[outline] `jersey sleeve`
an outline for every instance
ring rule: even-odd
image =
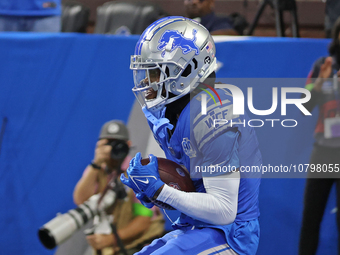
[[[238,152],[238,139],[240,133],[236,125],[232,126],[231,123],[238,123],[243,116],[233,115],[233,111],[232,98],[229,93],[223,90],[219,90],[219,94],[221,95],[221,104],[216,104],[211,100],[207,104],[207,113],[202,115],[200,106],[196,101],[192,107],[198,109],[193,115],[192,120],[191,140],[193,140],[197,148],[200,159],[195,159],[195,162],[200,162],[200,166],[195,166],[195,173],[199,170],[197,167],[201,168],[202,177],[210,177],[228,173],[239,168],[240,164]]]
[[[238,151],[238,139],[239,133],[236,129],[232,129],[221,134],[211,141],[203,146],[201,150],[203,156],[202,163],[202,170],[202,177],[211,177],[216,176],[234,171],[240,167],[240,163]]]

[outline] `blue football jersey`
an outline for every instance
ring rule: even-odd
[[[260,214],[258,200],[261,173],[260,168],[262,163],[262,159],[257,138],[254,129],[246,124],[249,119],[247,115],[232,115],[233,106],[232,101],[232,96],[228,90],[218,89],[218,93],[221,99],[221,103],[216,103],[212,100],[207,102],[207,110],[206,114],[202,114],[201,109],[201,97],[203,92],[195,96],[182,111],[179,117],[174,131],[171,137],[165,131],[165,137],[161,138],[154,134],[156,139],[164,151],[167,158],[185,166],[188,170],[195,185],[197,192],[205,192],[203,184],[202,178],[212,176],[216,176],[230,172],[238,168],[241,176],[239,188],[238,201],[238,207],[236,219],[232,224],[219,226],[213,225],[196,220],[182,214],[174,227],[189,224],[199,227],[210,227],[222,229],[225,232],[228,243],[234,250],[240,254],[255,254],[258,245],[259,235],[259,229],[258,218]],[[152,123],[149,122],[150,126],[152,130]]]

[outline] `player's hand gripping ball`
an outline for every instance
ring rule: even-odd
[[[135,157],[131,161],[127,172],[129,179],[122,175],[121,178],[122,182],[134,190],[136,196],[146,207],[151,208],[154,204],[159,207],[165,209],[174,210],[174,208],[167,204],[157,200],[152,199],[157,190],[165,183],[171,187],[182,191],[191,192],[195,192],[195,187],[187,171],[173,161],[163,158],[157,158],[152,155],[145,159],[141,159],[140,153],[137,153]]]
[[[158,164],[157,159],[154,155],[150,154],[150,163],[146,165],[142,165],[141,160],[141,154],[139,151],[134,158],[130,162],[129,168],[127,169],[128,179],[123,175],[121,175],[121,181],[126,185],[130,187],[136,194],[140,193],[144,193],[148,198],[152,198],[156,192],[160,187],[164,185],[164,182],[160,178],[158,171]]]

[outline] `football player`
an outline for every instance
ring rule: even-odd
[[[173,225],[175,230],[156,240],[136,254],[255,254],[259,243],[259,213],[258,198],[260,181],[258,173],[244,173],[240,170],[242,166],[260,166],[262,162],[257,139],[253,128],[245,125],[248,119],[247,115],[237,116],[232,115],[233,99],[228,90],[220,89],[215,90],[216,48],[212,37],[204,27],[191,19],[180,17],[166,17],[150,25],[141,36],[135,48],[135,55],[131,57],[131,65],[135,86],[133,90],[141,106],[156,140],[164,151],[167,158],[186,167],[196,188],[196,192],[184,192],[173,188],[163,183],[159,176],[156,156],[149,155],[150,161],[148,165],[141,165],[141,154],[137,153],[130,163],[128,178],[121,176],[122,182],[132,188],[144,205],[151,208],[154,204],[165,203],[179,210],[182,214]],[[207,100],[207,95],[218,93],[220,103]],[[212,120],[223,117],[226,124],[216,125]],[[202,99],[206,104],[206,115],[201,109]],[[231,121],[242,123],[237,125],[231,125]],[[210,171],[206,169],[215,169],[220,171]]]

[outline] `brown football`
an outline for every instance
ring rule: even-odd
[[[175,162],[168,159],[164,158],[157,157],[158,161],[158,169],[161,180],[169,186],[182,191],[189,192],[195,192],[195,188],[193,183],[188,172],[181,166]],[[153,201],[156,206],[166,209],[171,210],[176,210],[169,205],[159,201]],[[147,165],[149,162],[149,157],[141,160],[142,165]]]

